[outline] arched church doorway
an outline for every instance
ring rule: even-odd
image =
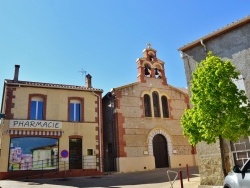
[[[153,154],[155,158],[155,164],[156,168],[158,168],[169,167],[168,154],[167,142],[164,136],[160,134],[158,134],[154,136],[153,141]]]

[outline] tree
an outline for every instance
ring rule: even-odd
[[[184,135],[189,137],[189,141],[192,145],[196,145],[199,141],[204,141],[208,144],[215,143],[219,138],[221,151],[222,165],[223,172],[225,177],[226,173],[224,160],[223,139],[226,139],[234,142],[240,139],[240,137],[250,135],[250,104],[244,90],[238,89],[234,82],[235,79],[238,79],[239,74],[233,64],[228,60],[224,61],[219,57],[213,55],[210,51],[206,58],[199,63],[192,75],[190,90],[191,94],[191,102],[192,108],[186,110],[182,116],[181,123]]]

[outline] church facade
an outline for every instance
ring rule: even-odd
[[[114,88],[104,96],[102,101],[103,111],[104,165],[105,163],[105,171],[115,171],[122,172],[141,171],[164,167],[182,167],[187,165],[192,166],[196,165],[196,153],[195,148],[188,143],[188,139],[183,136],[180,121],[182,115],[185,109],[189,108],[189,97],[186,89],[179,89],[168,84],[165,72],[164,62],[157,58],[157,51],[149,45],[143,51],[143,57],[136,59],[138,74],[136,82]]]

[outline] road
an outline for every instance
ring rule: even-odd
[[[0,180],[0,188],[156,188],[171,187],[170,183],[167,176],[167,170],[178,172],[182,171],[183,179],[184,179],[183,184],[184,188],[193,188],[198,187],[200,182],[199,175],[197,167],[189,167],[190,177],[190,181],[187,180],[187,174],[185,168],[172,169],[166,168],[162,168],[154,170],[140,172],[126,173],[115,173],[107,174],[102,176],[76,177],[66,178],[68,177],[63,177],[59,179],[34,179],[12,180]],[[176,180],[173,185],[174,188],[181,187],[180,181]],[[170,179],[173,180],[175,175],[172,171],[170,174]]]

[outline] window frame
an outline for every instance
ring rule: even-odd
[[[162,110],[162,114],[163,118],[169,118],[170,116],[169,105],[169,101],[167,97],[168,96],[162,95],[161,98]],[[165,97],[166,101],[164,102],[163,100]]]
[[[42,115],[41,113],[42,118],[40,119],[33,119],[36,120],[46,120],[46,114],[47,100],[47,96],[42,94],[29,94],[28,109],[28,115],[27,119],[30,119],[31,121],[32,114],[31,110],[32,110],[31,104],[32,106],[32,101],[36,101],[37,102],[41,101],[43,102],[42,109]],[[35,98],[39,99],[41,100],[31,100]],[[39,105],[38,106],[39,108]],[[36,113],[37,115],[37,112]]]
[[[159,95],[160,94],[156,91],[153,91],[152,93],[153,107],[154,117],[161,117],[160,101]]]
[[[84,98],[78,97],[69,97],[68,100],[68,121],[71,122],[83,122],[84,120]],[[71,104],[80,104],[79,111],[80,109],[79,116],[79,120],[76,120],[72,121],[71,118],[71,106],[72,106]],[[71,101],[78,101],[77,102],[77,103],[75,102],[75,103]],[[74,115],[76,118],[75,114]]]
[[[151,101],[151,98],[149,94],[144,94],[143,98],[144,110],[144,116],[147,117],[152,117]],[[147,99],[145,98],[148,97]]]

